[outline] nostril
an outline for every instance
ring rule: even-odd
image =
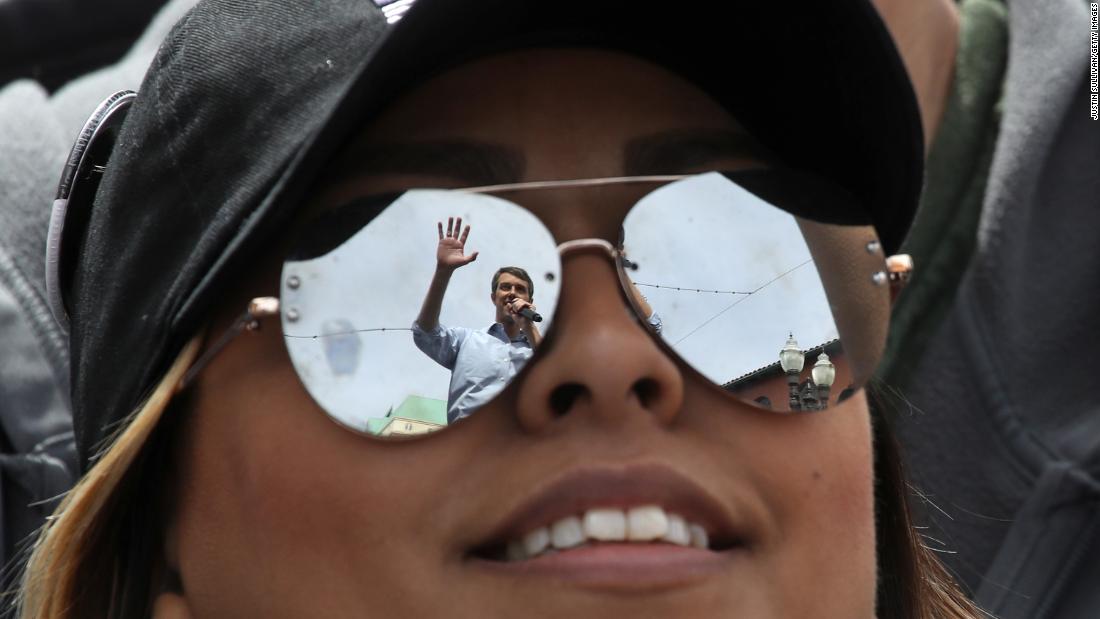
[[[586,389],[583,385],[576,383],[566,383],[557,387],[551,392],[549,397],[551,409],[555,417],[559,417],[567,413],[573,406],[578,398],[582,396]]]
[[[656,400],[660,393],[660,387],[657,381],[651,378],[643,378],[635,382],[632,387],[632,390],[636,395],[643,408],[649,408],[650,404]]]

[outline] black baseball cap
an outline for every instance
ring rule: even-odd
[[[107,436],[151,391],[181,348],[204,325],[248,263],[285,226],[326,165],[356,129],[402,92],[454,65],[485,54],[524,47],[582,46],[621,50],[660,64],[693,82],[724,106],[785,165],[820,174],[838,183],[863,204],[888,253],[899,247],[916,209],[923,173],[923,139],[915,96],[897,52],[882,21],[867,0],[672,3],[655,1],[417,0],[396,24],[388,24],[387,14],[367,0],[299,1],[203,0],[175,26],[155,58],[113,142],[101,181],[94,191],[71,190],[87,203],[68,205],[81,224],[66,226],[60,268],[71,271],[60,290],[70,317],[74,426],[84,468]]]

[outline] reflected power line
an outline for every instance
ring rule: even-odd
[[[377,328],[372,328],[352,330],[338,332],[310,335],[299,335],[283,334],[285,338],[304,339],[316,339],[324,337],[328,337],[373,332],[386,332],[409,331],[413,329],[406,327],[402,328],[392,327],[379,327]]]
[[[744,295],[750,295],[754,292],[735,291],[727,290],[715,290],[691,288],[656,284],[634,282],[634,286],[640,286],[679,291],[688,292],[719,294]]]
[[[813,260],[808,259],[774,278],[751,291],[713,290],[634,282],[634,286],[641,286],[685,292],[740,295],[740,298],[710,317],[687,334],[675,342],[677,345],[701,329],[724,313],[763,289],[809,263]],[[407,327],[376,327],[313,335],[292,335],[284,333],[284,337],[298,339],[314,339],[344,335],[374,332],[384,332],[413,331]]]
[[[765,283],[749,293],[742,293],[744,295],[709,318],[675,342],[674,345],[678,345],[686,339],[723,314],[751,296],[767,287],[798,269],[812,262],[812,259],[808,259]]]

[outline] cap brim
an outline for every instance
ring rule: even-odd
[[[419,0],[373,49],[346,95],[319,132],[299,154],[223,256],[223,261],[248,250],[264,232],[248,228],[283,224],[321,169],[353,132],[399,93],[465,57],[525,41],[528,46],[542,32],[556,41],[620,49],[661,64],[691,80],[717,100],[787,165],[821,174],[839,183],[864,203],[888,253],[900,246],[916,208],[922,178],[923,140],[915,98],[903,66],[882,21],[865,0],[789,3],[695,3],[683,9],[669,3],[654,5],[606,1],[585,3],[519,2],[512,0]],[[192,294],[192,299],[205,297],[209,278]]]

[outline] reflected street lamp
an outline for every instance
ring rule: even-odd
[[[791,332],[786,343],[779,353],[781,367],[786,375],[790,399],[790,410],[802,410],[801,399],[798,392],[799,376],[804,366],[804,356]]]
[[[830,389],[835,380],[835,366],[829,359],[828,355],[823,351],[811,371],[811,376],[812,384],[816,385],[818,406],[818,410],[823,410],[828,407],[828,402]]]
[[[811,371],[811,377],[800,385],[799,379],[804,366],[805,356],[791,332],[786,343],[779,353],[781,367],[786,375],[790,399],[789,406],[791,411],[814,410],[823,410],[828,407],[829,393],[836,374],[835,366],[823,350],[819,356]]]

